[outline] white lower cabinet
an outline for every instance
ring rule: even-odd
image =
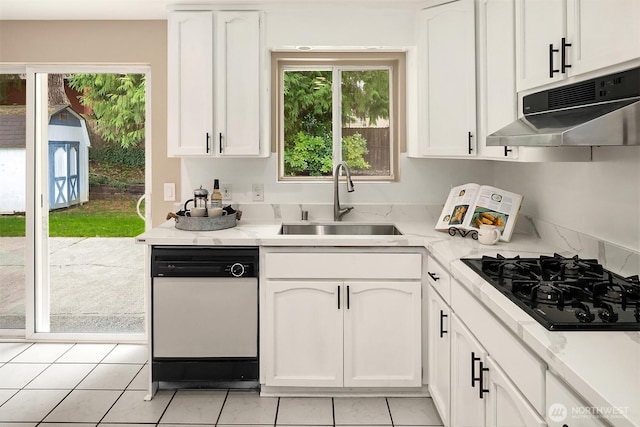
[[[488,398],[487,402],[486,423],[487,427],[547,427],[546,423],[505,373],[490,356],[486,356],[486,371],[481,372],[480,375],[485,375],[485,380],[480,382],[487,384]]]
[[[596,415],[586,413],[585,409],[591,409],[592,405],[586,403],[558,377],[547,370],[546,377],[546,392],[547,406],[546,417],[549,427],[603,427],[608,426]]]
[[[451,388],[451,426],[484,427],[545,427],[546,423],[506,374],[488,354],[484,348],[454,313],[451,324],[452,367]]]
[[[394,256],[341,254],[338,258],[333,254],[301,254],[297,252],[297,266],[306,265],[307,269],[291,268],[291,254],[283,253],[269,254],[265,257],[267,276],[264,282],[264,317],[261,325],[264,377],[265,386],[326,387],[420,387],[422,383],[421,315],[422,309],[420,271],[421,258],[419,254],[407,254],[395,260],[417,265],[415,277],[410,280],[378,280],[352,276],[366,276],[374,262],[379,261],[374,270],[386,262],[394,263]],[[342,280],[332,279],[331,265],[326,262],[345,259],[355,263],[351,268],[343,267],[346,278]],[[311,279],[302,277],[300,271],[305,271]],[[319,278],[325,270],[326,280]],[[392,272],[393,268],[389,264],[387,271]]]
[[[428,289],[428,339],[427,349],[429,349],[428,366],[428,387],[433,401],[445,426],[450,425],[450,385],[451,379],[450,375],[451,355],[451,331],[450,327],[451,311],[444,299],[438,293],[432,284]]]
[[[421,386],[422,381],[421,364],[421,283],[417,281],[405,283],[383,282],[345,282],[345,291],[343,307],[344,319],[344,387],[392,387]]]
[[[459,426],[476,427],[485,426],[486,399],[480,397],[483,386],[483,376],[480,372],[482,365],[486,360],[486,351],[454,313],[451,318],[451,426]]]
[[[266,285],[266,311],[267,325],[262,325],[263,335],[265,339],[267,367],[266,376],[268,385],[289,386],[341,386],[343,382],[342,374],[343,334],[343,313],[336,307],[341,298],[338,293],[341,285],[336,282],[302,281],[290,282],[268,281]]]

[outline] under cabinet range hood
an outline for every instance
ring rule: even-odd
[[[587,146],[640,145],[640,67],[528,95],[523,98],[523,111],[524,117],[492,134],[487,137],[487,146],[534,146],[543,147],[566,146]]]

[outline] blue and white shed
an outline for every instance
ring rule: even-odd
[[[48,145],[49,171],[49,198],[50,210],[87,202],[89,199],[89,177],[88,150],[90,143],[85,120],[68,105],[49,107]],[[25,211],[26,205],[26,135],[25,130],[26,116],[24,107],[0,106],[0,183],[0,214],[8,214]]]

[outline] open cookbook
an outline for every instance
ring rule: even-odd
[[[488,224],[497,226],[501,231],[502,235],[500,240],[508,242],[511,238],[523,197],[521,195],[486,185],[470,183],[452,188],[435,227],[436,230],[447,230],[454,228],[467,231],[478,230],[481,224]]]

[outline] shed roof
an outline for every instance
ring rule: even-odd
[[[0,148],[25,148],[26,144],[26,106],[0,106]],[[49,106],[48,110],[49,114],[49,118],[64,109],[66,109],[80,120],[85,120],[82,116],[76,112],[68,105],[58,105],[54,106]]]
[[[0,148],[24,148],[26,144],[26,110],[24,106],[0,106]]]

